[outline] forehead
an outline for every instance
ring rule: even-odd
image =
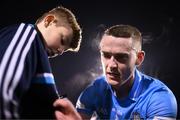
[[[114,53],[116,53],[130,51],[132,47],[132,38],[128,38],[116,37],[109,35],[104,35],[101,40],[100,45],[100,49],[103,51]]]
[[[66,36],[72,36],[73,35],[73,31],[71,27],[67,26],[57,26],[59,30],[59,32],[60,30],[62,34]]]

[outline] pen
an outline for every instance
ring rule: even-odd
[[[64,95],[59,95],[59,99],[67,98],[67,94],[62,94]]]

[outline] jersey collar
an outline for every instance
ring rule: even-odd
[[[141,74],[136,68],[135,70],[135,76],[133,85],[129,95],[129,98],[134,101],[136,101],[137,97],[138,98],[140,91],[140,83],[142,79]]]

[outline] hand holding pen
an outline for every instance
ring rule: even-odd
[[[55,116],[57,120],[82,120],[82,119],[76,110],[73,104],[66,98],[67,96],[68,95],[63,95],[58,97],[60,98],[56,100],[53,105],[55,108]]]

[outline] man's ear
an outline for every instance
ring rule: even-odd
[[[136,64],[137,66],[141,65],[144,60],[145,54],[145,52],[143,51],[139,51],[137,54]]]
[[[44,19],[44,23],[45,27],[48,27],[50,23],[54,22],[55,18],[55,16],[53,15],[47,15]]]

